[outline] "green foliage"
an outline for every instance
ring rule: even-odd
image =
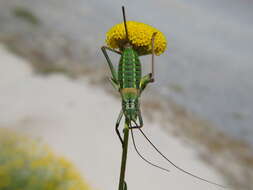
[[[14,14],[16,17],[21,19],[25,21],[34,25],[38,25],[40,22],[38,18],[28,9],[23,7],[16,7],[14,10]]]
[[[11,131],[4,129],[0,129],[0,190],[22,190],[20,189],[29,190],[90,190],[89,186],[84,182],[74,166],[70,162],[66,160],[62,157],[56,156],[48,147],[30,139],[25,136],[19,135]]]

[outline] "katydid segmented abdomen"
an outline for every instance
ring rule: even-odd
[[[139,88],[139,86],[141,78],[141,65],[137,52],[132,48],[126,48],[122,53],[122,55],[119,63],[118,74],[118,79],[120,86],[121,89],[126,88]]]

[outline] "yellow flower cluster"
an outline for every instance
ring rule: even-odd
[[[41,189],[46,190],[89,190],[90,188],[84,181],[74,166],[68,161],[64,158],[55,155],[49,148],[42,144],[32,140],[25,136],[21,135],[9,130],[0,128],[0,189],[5,189],[18,190],[22,189],[29,190]]]
[[[139,55],[144,55],[153,53],[152,52],[152,46],[151,40],[154,33],[156,33],[154,41],[154,51],[156,55],[160,55],[161,54],[165,51],[167,44],[165,36],[160,31],[153,27],[143,23],[132,21],[127,21],[127,23],[128,37],[130,42]],[[126,34],[124,24],[123,22],[112,27],[107,33],[106,38],[106,42],[108,46],[115,49],[117,48],[122,49],[123,46],[126,42]]]

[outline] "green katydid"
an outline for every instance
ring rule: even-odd
[[[151,50],[152,54],[151,63],[151,73],[148,74],[142,77],[142,73],[141,64],[138,53],[135,48],[131,43],[129,39],[128,29],[126,19],[124,7],[122,7],[123,16],[126,39],[123,41],[123,45],[117,50],[106,46],[102,46],[101,48],[109,66],[112,76],[110,80],[114,88],[120,93],[122,100],[122,109],[120,112],[115,126],[116,132],[119,138],[123,148],[121,171],[120,179],[119,190],[126,190],[126,183],[124,182],[127,153],[129,130],[131,131],[131,136],[133,141],[134,147],[139,156],[145,161],[149,164],[165,171],[169,172],[170,171],[152,163],[142,156],[138,150],[136,146],[133,133],[133,129],[138,129],[141,133],[156,151],[167,161],[180,171],[185,173],[193,177],[211,184],[221,187],[226,188],[223,186],[218,184],[195,175],[189,172],[184,170],[176,165],[167,158],[164,154],[160,152],[157,148],[149,139],[146,135],[141,128],[143,127],[143,121],[140,108],[140,98],[142,93],[148,84],[154,82],[154,55],[155,57],[154,48],[154,41],[156,36],[156,32],[153,33],[151,40]],[[121,56],[119,62],[118,71],[117,73],[108,55],[106,50],[108,50],[118,54]],[[122,138],[118,128],[124,114],[125,119],[124,138]]]

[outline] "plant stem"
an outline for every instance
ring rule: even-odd
[[[127,157],[128,146],[129,132],[129,123],[127,119],[125,121],[124,131],[123,129],[124,134],[123,145],[122,157],[121,164],[121,168],[120,175],[119,186],[118,190],[124,190],[124,186],[126,185],[125,182],[125,173]]]

